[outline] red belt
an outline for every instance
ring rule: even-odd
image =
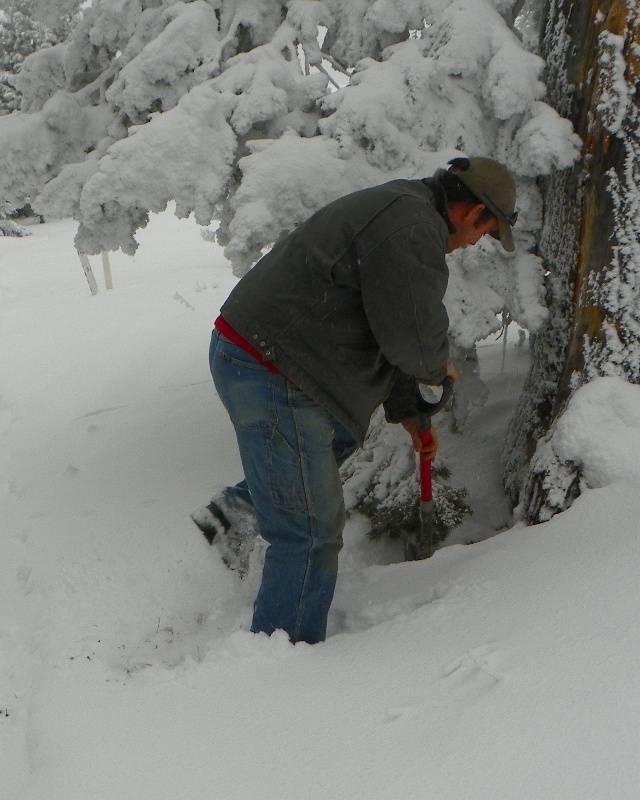
[[[264,366],[270,371],[275,374],[284,375],[272,362],[265,360],[261,353],[257,350],[239,334],[231,326],[222,316],[218,316],[215,322],[215,327],[218,331]]]

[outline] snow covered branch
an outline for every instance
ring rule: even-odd
[[[520,323],[535,330],[543,318],[541,265],[525,252],[533,246],[540,224],[540,202],[535,178],[572,164],[578,145],[570,125],[545,103],[541,57],[527,51],[505,19],[515,5],[509,0],[415,0],[344,3],[333,0],[190,0],[94,0],[68,41],[27,57],[18,80],[23,110],[0,121],[0,185],[5,202],[16,208],[28,201],[48,217],[72,215],[79,223],[77,245],[87,254],[120,248],[131,254],[137,246],[135,235],[153,213],[174,199],[179,216],[193,215],[202,226],[219,221],[216,236],[241,275],[280,234],[338,195],[385,180],[429,174],[459,152],[497,157],[518,176],[521,256],[510,260],[491,247],[452,261],[451,304],[455,306],[453,332],[462,347],[489,333],[496,323],[494,313],[506,307]],[[473,275],[488,264],[490,277],[477,292]],[[337,66],[350,77],[346,86],[331,76]]]

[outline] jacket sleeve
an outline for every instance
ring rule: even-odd
[[[417,387],[416,380],[413,376],[409,376],[399,372],[395,382],[387,398],[383,404],[386,420],[391,423],[398,423],[415,416],[417,412],[416,405],[416,395]]]
[[[446,366],[449,356],[448,334],[449,322],[443,300],[448,280],[448,270],[445,258],[446,234],[428,221],[408,224],[395,231],[374,248],[360,263],[360,282],[364,308],[372,331],[385,358],[407,376],[411,376],[428,383],[440,383],[446,374]],[[393,391],[405,391],[395,386]]]

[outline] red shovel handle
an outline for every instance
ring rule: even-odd
[[[432,460],[424,453],[420,453],[420,478],[421,502],[430,502],[432,499]],[[430,429],[419,431],[420,439],[423,445],[429,445],[432,440],[432,434]]]
[[[442,382],[442,396],[436,403],[426,402],[418,391],[417,396],[417,402],[420,440],[423,446],[430,444],[432,440],[431,421],[431,416],[443,408],[451,396],[453,388],[453,379],[447,375]],[[421,502],[431,502],[433,497],[432,490],[432,461],[421,452],[420,457],[420,480]]]

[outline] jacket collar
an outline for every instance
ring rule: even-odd
[[[444,190],[440,183],[434,178],[423,178],[422,181],[431,192],[434,198],[435,206],[436,210],[443,218],[450,234],[456,233],[456,229],[453,225],[448,214],[448,205],[446,195]]]

